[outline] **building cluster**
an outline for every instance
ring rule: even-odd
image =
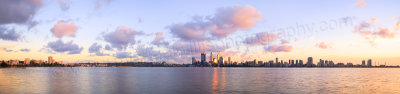
[[[18,60],[18,59],[6,61],[3,60],[1,63],[4,63],[10,65],[34,65],[49,64],[61,64],[64,62],[62,61],[55,61],[52,56],[49,56],[47,61],[43,60],[42,59],[38,60],[27,58],[26,57],[24,61],[22,61]]]
[[[279,58],[275,58],[275,60],[263,61],[258,61],[255,59],[251,61],[240,62],[232,61],[230,56],[226,59],[218,54],[216,55],[218,56],[214,57],[211,51],[209,59],[207,62],[206,53],[202,51],[200,60],[198,60],[194,57],[192,57],[192,66],[196,66],[207,67],[209,66],[214,67],[375,67],[373,66],[372,65],[372,61],[370,58],[367,62],[367,64],[365,64],[365,60],[363,60],[361,65],[359,64],[355,65],[352,63],[342,63],[340,62],[335,64],[332,60],[324,60],[320,59],[315,65],[312,57],[308,57],[306,63],[302,60],[296,60],[292,59],[288,60],[279,60]],[[380,65],[381,67],[386,65]]]

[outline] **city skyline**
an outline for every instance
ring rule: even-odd
[[[50,60],[48,56],[57,57],[58,62],[69,63],[77,63],[98,62],[102,63],[115,62],[165,62],[175,64],[191,64],[193,57],[203,62],[215,61],[210,56],[210,51],[215,55],[222,56],[224,60],[243,62],[255,60],[266,62],[279,58],[279,60],[304,60],[306,64],[308,57],[314,57],[314,65],[319,59],[345,63],[362,64],[368,65],[378,63],[392,65],[400,65],[400,58],[398,54],[400,50],[400,40],[398,36],[400,27],[400,13],[396,12],[400,7],[396,5],[399,1],[372,1],[368,0],[326,1],[309,0],[305,1],[253,1],[249,2],[241,1],[161,1],[157,3],[146,1],[114,0],[90,0],[86,1],[68,0],[17,0],[13,1],[0,1],[0,8],[5,10],[0,10],[0,60],[13,60],[17,59],[23,61],[27,58],[39,60]],[[201,59],[203,51],[206,59]],[[374,60],[369,63],[369,59]]]

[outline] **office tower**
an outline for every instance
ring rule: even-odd
[[[206,54],[207,53],[203,52],[201,54],[201,64],[203,65],[207,65],[206,62]]]
[[[323,67],[324,65],[324,60],[320,59],[320,60],[318,64],[319,67]]]
[[[303,60],[299,60],[299,64],[300,66],[298,67],[303,67],[304,65]]]
[[[196,65],[196,61],[195,57],[192,57],[192,65]]]
[[[367,64],[368,67],[372,67],[372,60],[370,59],[368,59]]]
[[[294,65],[294,60],[292,60],[292,65]]]
[[[278,62],[278,58],[276,58],[276,60],[275,64],[279,63]]]
[[[217,62],[221,61],[219,60],[220,56],[219,58],[219,53],[217,53],[217,58],[216,56]]]
[[[299,67],[299,60],[296,60],[296,67]]]
[[[52,56],[49,56],[48,58],[48,62],[49,64],[53,64],[53,60],[54,61]]]
[[[308,59],[306,66],[308,67],[312,67],[313,63],[313,58],[312,57],[308,57],[307,61]]]
[[[329,67],[334,67],[334,65],[335,65],[333,61],[329,61]]]
[[[228,64],[231,64],[231,57],[228,57]]]
[[[365,60],[362,60],[362,67],[363,67],[367,66],[365,64]]]
[[[223,57],[221,57],[223,56],[219,57],[219,59],[218,63],[221,65],[223,65],[224,61],[223,62]]]
[[[26,58],[24,62],[24,64],[30,64],[30,59],[28,58]]]
[[[210,58],[210,63],[212,63],[213,59],[212,55],[213,57],[212,52],[210,52],[210,56],[209,60]]]

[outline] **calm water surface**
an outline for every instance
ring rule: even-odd
[[[396,68],[201,68],[179,67],[98,67],[91,68],[71,67],[56,67],[52,68],[40,67],[34,67],[30,68],[0,68],[0,94],[27,93],[51,93],[60,94],[83,93],[88,94],[122,94],[127,93],[144,94],[174,94],[179,93],[188,94],[209,93],[213,94],[226,93],[295,93],[400,93],[400,69]]]

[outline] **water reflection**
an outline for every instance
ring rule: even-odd
[[[53,93],[58,94],[63,93],[74,94],[72,93],[86,94],[90,93],[94,94],[103,93],[135,93],[178,94],[182,93],[186,94],[195,93],[210,93],[214,94],[225,93],[317,93],[400,93],[400,75],[393,75],[400,73],[400,69],[394,68],[383,69],[375,68],[370,69],[364,68],[330,68],[326,69],[316,68],[228,68],[138,68],[134,67],[120,68],[113,68],[108,68],[0,68],[0,94],[31,93]]]

